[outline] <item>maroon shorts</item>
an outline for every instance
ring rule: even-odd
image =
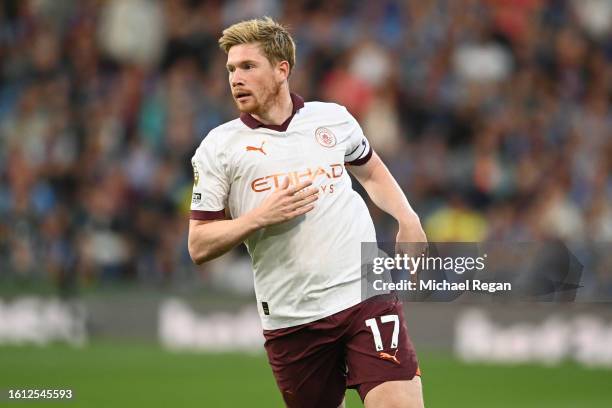
[[[410,380],[419,374],[416,353],[408,335],[401,302],[393,295],[382,295],[370,299],[330,316],[307,324],[275,330],[264,330],[265,346],[270,364],[286,405],[291,408],[337,408],[343,400],[346,388],[356,388],[363,401],[369,391],[383,382],[397,380]]]

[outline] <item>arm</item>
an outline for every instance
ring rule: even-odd
[[[203,221],[190,219],[189,224],[188,249],[193,262],[198,265],[222,255],[245,240],[250,234],[259,228],[257,220],[247,214],[234,220],[215,220]]]
[[[351,172],[360,183],[364,187],[372,201],[381,209],[396,219],[399,225],[399,230],[397,236],[397,242],[426,242],[427,238],[423,230],[418,216],[411,207],[408,201],[400,187],[385,165],[377,154],[374,151],[372,157],[364,164],[360,166],[347,166]]]
[[[241,243],[251,234],[261,228],[290,220],[308,212],[314,208],[314,203],[318,198],[318,188],[311,187],[312,181],[308,180],[295,186],[289,186],[289,179],[286,178],[281,188],[273,193],[258,207],[236,219],[230,220],[205,221],[191,220],[189,226],[188,249],[194,263],[200,264],[220,256]]]

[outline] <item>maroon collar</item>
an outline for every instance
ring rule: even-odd
[[[261,127],[277,131],[282,132],[286,131],[293,117],[298,110],[304,107],[304,99],[300,96],[291,92],[290,95],[293,104],[291,116],[286,119],[281,125],[267,125],[262,123],[251,115],[247,113],[241,113],[240,118],[245,125],[252,129],[255,129]]]

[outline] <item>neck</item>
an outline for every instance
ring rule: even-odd
[[[281,125],[292,115],[293,105],[288,87],[289,86],[282,86],[277,98],[265,111],[251,114],[253,117],[266,125]]]

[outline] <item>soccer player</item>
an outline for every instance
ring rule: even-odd
[[[361,242],[376,242],[374,226],[365,203],[352,187],[348,169],[363,186],[374,203],[398,221],[397,242],[424,242],[426,238],[417,216],[389,171],[370,146],[358,123],[344,107],[333,103],[307,102],[289,90],[288,80],[295,63],[295,44],[287,30],[269,18],[240,22],[224,30],[219,42],[221,49],[227,53],[227,69],[232,94],[241,116],[210,131],[193,156],[194,180],[188,243],[191,257],[197,265],[217,257],[245,241],[252,260],[256,298],[264,332],[266,352],[279,388],[287,407],[334,408],[344,405],[345,388],[356,388],[367,408],[423,406],[420,376],[415,352],[407,333],[401,302],[392,294],[361,300]]]

